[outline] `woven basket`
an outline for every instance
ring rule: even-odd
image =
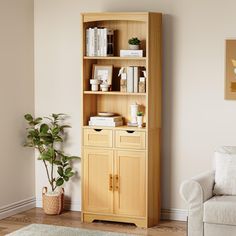
[[[46,194],[47,192],[47,187],[44,187],[42,191],[43,207],[43,211],[44,209],[45,214],[52,215],[59,215],[63,211],[64,205],[64,188],[62,188],[61,193],[59,195],[53,196],[53,195],[51,196]]]

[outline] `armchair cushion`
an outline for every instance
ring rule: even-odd
[[[222,147],[217,151],[215,153],[215,184],[213,192],[217,195],[236,195],[236,147],[224,146],[226,147]]]
[[[232,225],[236,225],[236,196],[214,196],[214,197],[210,199],[204,203],[203,221],[206,223],[221,224]]]

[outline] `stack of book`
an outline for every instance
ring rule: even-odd
[[[120,57],[143,57],[143,50],[120,50]]]
[[[114,30],[106,28],[100,28],[96,27],[94,28],[90,28],[86,29],[86,55],[89,56],[113,56],[114,54]]]
[[[123,120],[121,116],[106,117],[96,116],[92,116],[91,118],[90,116],[89,126],[102,126],[113,127],[122,126],[123,124]]]

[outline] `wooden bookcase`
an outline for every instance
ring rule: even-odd
[[[96,220],[103,220],[133,223],[141,227],[150,227],[158,224],[160,217],[160,148],[161,114],[161,29],[162,13],[139,12],[113,12],[109,13],[82,13],[82,48],[83,52],[82,81],[82,129],[83,133],[82,150],[82,220],[87,223]],[[99,64],[103,65],[112,64],[114,68],[113,79],[114,84],[118,81],[117,74],[118,69],[123,66],[145,66],[147,72],[146,93],[129,93],[119,92],[119,87],[114,86],[111,92],[91,92],[89,81],[92,75],[92,64]],[[90,27],[107,27],[115,30],[114,57],[86,57],[86,29]],[[100,111],[106,111],[118,113],[124,117],[125,122],[124,126],[112,128],[108,127],[94,127],[88,126],[89,116],[96,115]],[[142,40],[141,48],[145,53],[143,58],[133,58],[119,57],[119,49],[127,49],[128,39],[135,36]],[[126,125],[130,118],[130,105],[135,102],[141,104],[144,112],[144,121],[147,125],[143,128],[130,127]]]

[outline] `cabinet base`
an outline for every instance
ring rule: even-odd
[[[82,217],[81,218],[83,222],[91,223],[95,220],[111,221],[116,222],[128,223],[132,223],[136,225],[138,227],[144,228],[148,228],[148,226],[146,218],[136,218],[120,216],[112,215],[104,215],[92,213],[82,213]]]

